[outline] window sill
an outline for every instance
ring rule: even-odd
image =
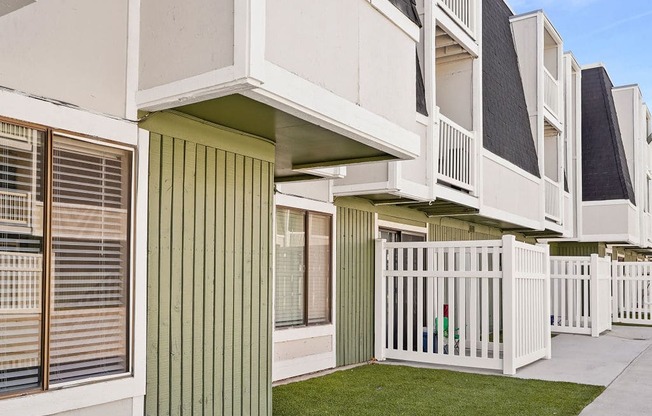
[[[275,329],[273,333],[273,342],[282,342],[306,338],[311,338],[323,336],[334,335],[335,331],[335,326],[331,323],[327,324],[306,326],[300,327],[294,327],[279,329]]]
[[[134,377],[124,375],[108,380],[88,383],[81,385],[77,384],[60,386],[52,390],[30,394],[26,394],[5,399],[0,399],[0,414],[13,414],[25,416],[43,416],[100,405],[145,395],[145,385]]]

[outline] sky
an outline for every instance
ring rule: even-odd
[[[652,110],[652,1],[648,0],[507,0],[517,15],[542,8],[550,20],[562,37],[565,51],[572,51],[581,66],[600,62],[604,64],[615,86],[634,84],[639,84],[643,93],[644,99]]]

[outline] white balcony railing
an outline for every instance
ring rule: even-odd
[[[544,67],[543,71],[544,73],[544,105],[548,107],[549,110],[557,116],[559,116],[559,107],[560,95],[559,82],[552,76],[548,70]]]
[[[3,223],[20,226],[29,226],[31,217],[30,208],[30,194],[22,192],[4,191],[0,190],[0,222]]]
[[[440,114],[439,161],[438,168],[439,178],[444,181],[454,186],[473,192],[475,188],[475,145],[474,134],[463,128],[444,116]]]
[[[439,0],[438,2],[441,7],[450,15],[452,19],[456,21],[474,40],[476,36],[475,31],[475,16],[476,8],[475,10],[476,0]]]
[[[9,313],[40,313],[41,309],[41,286],[43,265],[41,254],[10,252],[0,252],[0,285],[3,289],[0,292],[0,313],[4,314]]]
[[[545,178],[545,214],[547,218],[556,222],[561,222],[561,199],[560,184],[546,177]]]

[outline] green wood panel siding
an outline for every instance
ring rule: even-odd
[[[336,307],[336,332],[337,342],[336,357],[338,366],[353,364],[367,361],[373,357],[374,349],[374,304],[373,300],[374,290],[374,213],[343,207],[338,207],[337,212],[336,239],[337,248]]]
[[[479,232],[474,230],[474,228],[469,229],[469,227],[463,228],[459,228],[437,224],[429,224],[429,241],[465,241],[492,240],[499,239],[503,236],[499,229],[490,229],[489,232]]]
[[[550,246],[550,251],[551,255],[556,256],[576,256],[580,257],[589,256],[592,254],[599,254],[599,245],[596,243],[551,243]]]
[[[146,415],[168,415],[271,414],[271,250],[273,203],[273,163],[267,159],[267,143],[263,143],[261,158],[255,158],[255,148],[250,148],[247,156],[220,149],[222,132],[215,128],[212,137],[194,140],[152,132],[150,137],[149,196],[147,370]]]

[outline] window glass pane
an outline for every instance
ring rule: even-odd
[[[309,240],[308,249],[309,253],[308,290],[308,324],[326,323],[330,322],[330,308],[331,260],[330,232],[331,220],[330,216],[311,213],[309,216]]]
[[[128,371],[127,346],[128,295],[129,271],[128,259],[129,247],[128,241],[130,180],[130,152],[55,136],[53,146],[53,196],[52,243],[53,255],[50,350],[50,380],[53,384],[85,378],[124,372]]]
[[[275,294],[275,321],[276,327],[283,327],[304,324],[303,312],[304,308],[304,284],[305,262],[304,258],[305,236],[305,228],[304,213],[278,207],[276,217],[276,271]]]
[[[40,368],[41,364],[41,327],[43,264],[43,203],[40,197],[40,171],[42,167],[43,141],[44,133],[28,128],[0,122],[0,394],[41,386]]]

